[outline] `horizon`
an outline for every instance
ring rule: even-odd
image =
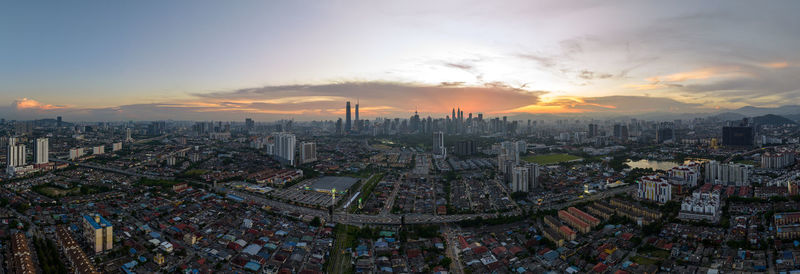
[[[137,5],[86,1],[77,3],[8,3],[0,13],[0,37],[9,42],[0,44],[0,118],[26,120],[62,116],[74,121],[235,120],[250,118],[260,121],[293,120],[334,120],[344,116],[344,101],[360,102],[362,119],[411,116],[417,108],[421,116],[444,117],[454,106],[490,117],[617,117],[665,114],[704,115],[735,111],[744,107],[771,108],[800,105],[800,57],[795,49],[800,47],[800,19],[793,14],[800,3],[788,1],[773,5],[742,1],[706,2],[687,5],[657,2],[619,1],[602,3],[545,1],[541,2],[507,1],[489,4],[481,2],[393,3],[307,3],[242,1],[233,6],[211,1],[142,2]]]

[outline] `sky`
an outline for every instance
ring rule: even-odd
[[[406,117],[416,110],[424,116],[444,117],[453,107],[490,116],[530,114],[579,115],[631,115],[656,112],[707,113],[749,106],[766,107],[800,104],[800,21],[798,1],[247,1],[4,1],[0,2],[0,118],[23,119],[63,116],[68,120],[104,121],[115,120],[236,120],[252,117],[258,120],[292,119],[301,120],[342,118],[346,101],[360,102],[361,117]]]

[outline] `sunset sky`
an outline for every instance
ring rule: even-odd
[[[771,107],[800,103],[800,1],[203,1],[6,1],[0,4],[0,118],[27,119],[61,115],[70,120],[238,120],[249,116],[261,120],[284,119],[333,119],[343,116],[345,101],[360,101],[362,117],[392,116],[406,117],[417,108],[421,114],[442,117],[454,107],[490,116],[541,113],[568,115],[629,114],[656,112],[705,113],[748,106]]]

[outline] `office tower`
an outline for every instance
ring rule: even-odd
[[[57,127],[61,127],[62,125],[62,118],[61,116],[57,116]]]
[[[722,137],[723,141],[723,146],[752,146],[754,138],[753,127],[748,125],[748,121],[746,118],[737,126],[727,126],[723,127]]]
[[[295,165],[295,153],[296,139],[295,135],[288,133],[277,133],[273,136],[274,140],[275,148],[275,154],[280,162],[289,165]]]
[[[34,153],[34,160],[35,164],[45,164],[49,162],[49,138],[38,138],[35,140]]]
[[[444,133],[440,131],[433,133],[433,151],[434,157],[441,158],[445,158],[446,156],[446,149],[444,145]]]
[[[246,118],[245,123],[246,130],[252,130],[254,127],[254,120],[250,118]]]
[[[95,253],[100,253],[114,249],[113,248],[113,225],[99,214],[89,214],[83,216],[83,224],[85,237],[92,247]]]
[[[616,140],[620,140],[622,136],[622,126],[619,124],[615,124],[613,128],[613,136]]]
[[[26,163],[26,146],[23,144],[17,144],[17,138],[11,137],[8,142],[8,148],[7,161],[8,167],[15,167],[24,166]]]
[[[512,183],[511,188],[513,192],[529,192],[529,184],[530,178],[529,169],[524,166],[518,166],[513,168]]]
[[[660,144],[668,141],[675,142],[677,141],[674,134],[673,123],[667,122],[663,122],[658,126],[657,131],[656,138],[656,142]]]
[[[93,147],[93,155],[99,155],[104,154],[104,147],[102,144],[101,146],[97,146]]]
[[[359,103],[357,100],[357,102],[355,105],[355,119],[354,130],[357,131],[361,130],[360,126],[359,113]]]
[[[351,129],[352,124],[351,123],[351,112],[350,101],[347,101],[346,104],[346,115],[345,126],[344,130],[349,133],[350,132],[352,128]]]
[[[301,157],[300,162],[304,164],[307,163],[313,162],[317,160],[316,155],[316,143],[312,142],[302,142],[300,145],[300,150],[301,148],[300,155]]]
[[[335,124],[335,132],[338,134],[343,134],[343,126],[342,119],[340,118],[338,118]]]

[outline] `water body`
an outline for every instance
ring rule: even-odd
[[[643,159],[636,161],[629,160],[626,161],[626,164],[632,168],[641,168],[645,169],[647,168],[651,168],[655,170],[668,170],[674,167],[682,165],[681,163],[669,161],[663,161]]]

